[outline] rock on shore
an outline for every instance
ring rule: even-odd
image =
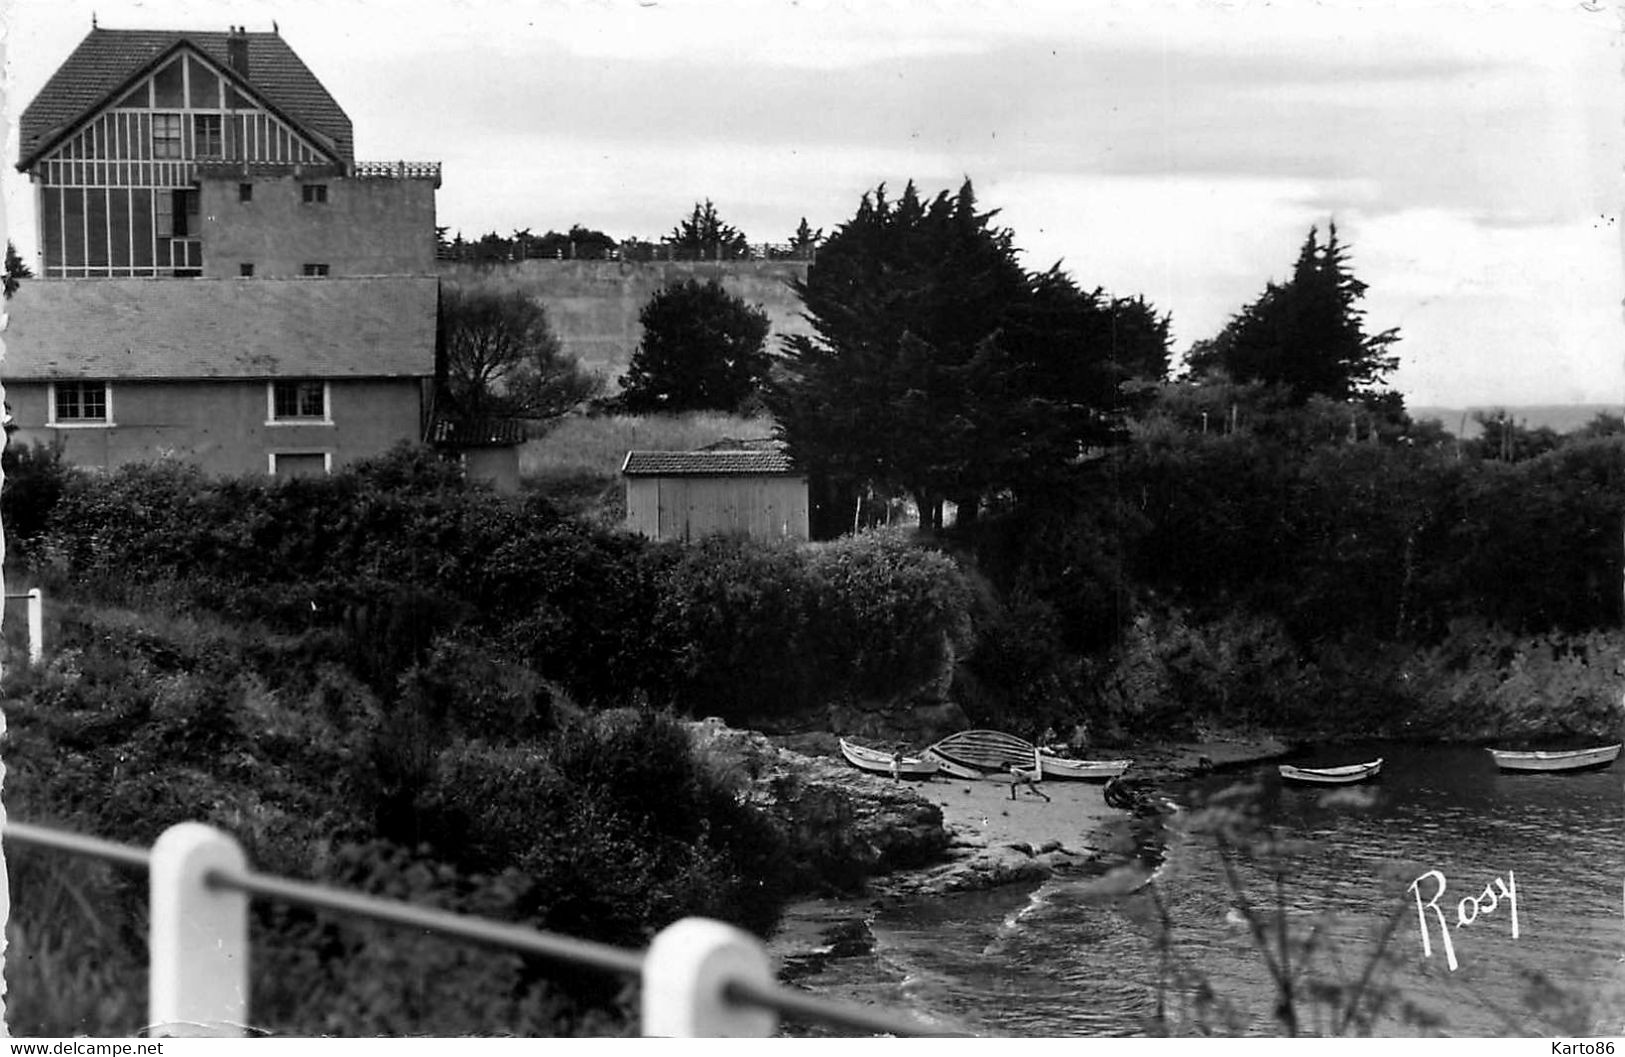
[[[941,809],[919,794],[913,784],[876,776],[855,769],[843,759],[812,756],[781,748],[762,734],[729,728],[716,720],[705,720],[692,726],[695,744],[717,766],[741,783],[749,800],[777,817],[789,833],[813,883],[849,890],[873,875],[920,868],[939,862],[948,851],[950,840]]]
[[[691,725],[696,745],[739,783],[751,801],[775,815],[792,835],[810,889],[856,890],[863,885],[880,895],[916,895],[981,889],[1003,884],[1039,881],[1054,874],[1085,870],[1105,855],[1118,860],[1134,851],[1124,843],[1128,813],[1105,803],[1100,783],[1045,780],[1033,791],[999,779],[902,781],[857,770],[840,757],[832,734],[774,739],[711,719]],[[1273,739],[1162,747],[1135,754],[1135,773],[1168,783],[1193,773],[1204,755],[1218,770],[1280,755],[1286,747]],[[787,741],[808,751],[796,751],[781,744]]]

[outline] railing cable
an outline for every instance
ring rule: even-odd
[[[6,838],[87,856],[109,860],[127,866],[146,869],[151,865],[151,854],[145,849],[88,836],[56,830],[32,824],[8,820],[0,833]]]
[[[484,945],[506,947],[529,954],[560,961],[583,964],[609,972],[635,976],[642,972],[644,958],[640,953],[587,940],[541,932],[528,927],[352,893],[342,892],[317,885],[254,873],[238,875],[216,870],[206,873],[205,885],[339,912],[355,914],[395,924],[426,929]]]
[[[716,922],[692,918],[663,930],[649,951],[636,951],[488,919],[257,873],[247,868],[236,843],[218,832],[191,822],[171,827],[152,850],[8,819],[0,829],[0,837],[146,870],[154,882],[154,981],[153,1016],[171,1035],[212,1019],[177,1017],[173,1011],[186,1005],[186,987],[204,990],[219,982],[205,965],[186,967],[188,958],[217,959],[220,973],[242,972],[241,952],[247,950],[246,901],[233,910],[216,905],[219,898],[257,896],[435,932],[449,937],[636,978],[645,982],[644,1028],[663,1034],[706,1034],[719,1026],[737,1030],[747,1019],[754,1030],[771,1031],[773,1021],[752,1019],[781,1014],[801,1021],[894,1036],[942,1036],[954,1034],[896,1013],[834,1000],[784,987],[771,979],[766,953],[755,938]],[[717,980],[710,1001],[704,998],[706,979],[716,972],[709,964],[720,948],[732,944],[730,979]],[[706,1003],[718,999],[735,1012],[704,1013]],[[187,919],[160,928],[158,919],[180,913]],[[242,986],[226,986],[240,1008]],[[740,955],[758,967],[751,972],[735,962]],[[194,895],[186,902],[187,871]],[[240,1028],[238,1017],[223,1022]],[[212,863],[196,857],[200,848]],[[208,897],[209,891],[234,895]]]

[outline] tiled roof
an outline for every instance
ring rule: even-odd
[[[629,451],[623,464],[622,473],[627,476],[725,476],[748,475],[792,475],[800,473],[783,451],[737,450],[703,450],[686,452],[654,451]]]
[[[0,374],[4,380],[215,379],[299,376],[329,378],[432,377],[439,281],[432,276],[301,279],[137,279],[25,280],[5,307],[9,315]]]
[[[490,418],[468,421],[445,416],[436,419],[430,427],[430,442],[453,447],[508,447],[520,445],[528,438],[525,424],[519,420]]]
[[[93,110],[116,100],[126,86],[183,43],[192,45],[236,79],[227,59],[228,31],[189,31],[119,30],[94,28],[63,63],[22,113],[19,125],[19,169],[26,169],[53,143]],[[324,138],[346,164],[355,160],[351,120],[278,33],[247,32],[248,44],[248,90],[321,142]]]

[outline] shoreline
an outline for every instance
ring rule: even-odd
[[[999,777],[977,780],[936,778],[915,784],[919,795],[942,811],[943,827],[951,835],[947,860],[914,870],[896,871],[869,879],[868,890],[878,897],[903,897],[983,889],[1005,884],[1042,880],[1058,873],[1077,873],[1101,868],[1104,861],[1132,859],[1141,850],[1138,841],[1125,842],[1122,831],[1135,814],[1105,803],[1103,782],[1047,779],[1037,784],[1043,795]],[[1294,749],[1278,737],[1262,736],[1152,746],[1136,753],[1130,775],[1150,783],[1152,794],[1165,795],[1165,787],[1202,773],[1204,757],[1216,773],[1287,757]]]
[[[946,856],[938,863],[871,876],[861,892],[846,896],[809,898],[790,904],[768,946],[786,979],[813,978],[830,960],[865,955],[872,947],[870,924],[876,913],[910,900],[1022,885],[1035,887],[1055,876],[1086,876],[1140,859],[1146,850],[1145,832],[1134,813],[1104,803],[1104,782],[1049,780],[1038,783],[1049,801],[1018,785],[1013,800],[1010,781],[935,778],[912,782],[865,774],[872,782],[908,787],[917,797],[941,810],[943,827],[950,837]],[[1138,752],[1131,773],[1150,780],[1154,794],[1202,772],[1201,757],[1211,761],[1213,771],[1241,768],[1289,756],[1294,750],[1278,737],[1261,736],[1155,746]]]

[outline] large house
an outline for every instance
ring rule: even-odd
[[[18,443],[61,441],[66,459],[77,465],[104,467],[159,457],[184,458],[217,475],[326,472],[343,463],[383,452],[402,440],[421,439],[430,408],[438,282],[434,277],[353,277],[328,279],[202,280],[121,279],[80,282],[24,281],[10,303],[3,376]]]
[[[436,163],[356,163],[350,119],[278,33],[92,29],[22,113],[18,167],[32,178],[39,249],[33,271],[7,309],[12,316],[1,371],[15,424],[26,439],[63,439],[71,460],[104,466],[174,452],[221,472],[299,472],[377,453],[402,440],[424,440],[430,427],[438,282],[434,277]]]

